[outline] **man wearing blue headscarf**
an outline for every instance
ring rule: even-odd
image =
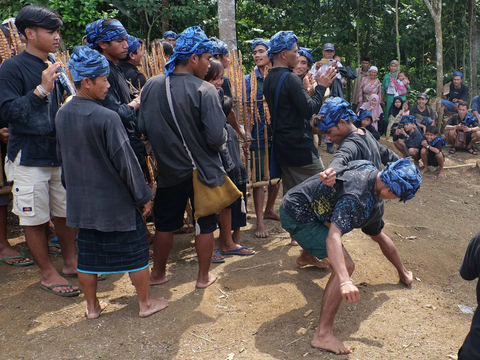
[[[150,211],[152,194],[144,179],[140,166],[130,145],[119,115],[115,112],[100,105],[97,100],[104,100],[110,86],[107,79],[110,71],[110,65],[106,58],[93,49],[78,46],[74,48],[69,63],[69,68],[78,93],[59,110],[56,118],[57,132],[57,153],[62,166],[62,177],[67,191],[67,224],[73,228],[79,228],[78,243],[78,278],[87,302],[86,317],[92,319],[99,317],[104,305],[99,302],[96,295],[97,283],[97,274],[106,274],[128,272],[138,294],[140,311],[138,316],[146,317],[167,307],[169,303],[164,299],[151,299],[149,295],[149,247],[142,215],[146,216]]]
[[[319,322],[311,346],[340,354],[348,354],[352,350],[333,334],[334,318],[342,299],[350,303],[356,303],[360,298],[359,291],[350,278],[354,270],[355,265],[347,251],[342,246],[341,237],[356,228],[366,229],[382,220],[384,209],[384,199],[400,199],[404,201],[412,199],[419,188],[422,180],[419,170],[407,159],[401,159],[387,165],[384,170],[379,171],[373,163],[365,160],[351,161],[343,173],[338,176],[334,186],[327,186],[316,174],[291,190],[284,196],[280,210],[282,225],[297,241],[301,247],[313,257],[321,259],[333,269],[324,291]]]
[[[367,131],[355,128],[353,122],[357,121],[357,116],[351,109],[349,103],[340,97],[327,99],[317,116],[313,117],[313,125],[325,134],[326,138],[339,145],[327,169],[320,174],[320,180],[328,186],[333,186],[336,182],[336,176],[344,173],[348,168],[350,162],[358,160],[366,160],[372,162],[378,170],[382,170],[382,165],[397,161],[401,158],[385,146],[381,144]],[[362,228],[363,232],[379,245],[384,255],[395,267],[401,281],[407,285],[412,283],[413,279],[412,273],[406,269],[392,240],[382,231],[385,224],[382,218]],[[316,258],[304,251],[296,261],[301,265],[313,265],[319,267],[323,267]]]
[[[109,61],[110,67],[110,73],[108,77],[108,81],[110,85],[107,95],[103,100],[99,100],[102,105],[116,112],[120,117],[129,137],[130,143],[136,154],[139,162],[142,167],[145,163],[146,150],[137,127],[136,111],[140,108],[140,97],[135,97],[131,92],[130,87],[126,80],[121,67],[119,65],[119,61],[125,58],[128,53],[128,33],[120,22],[115,19],[101,19],[87,25],[85,32],[87,37],[87,42],[89,47],[98,51]]]
[[[452,82],[451,82],[443,87],[443,99],[441,100],[442,104],[446,110],[446,114],[449,115],[454,112],[458,112],[458,105],[459,101],[463,101],[468,103],[469,99],[469,89],[463,82],[463,74],[459,71],[454,71]]]
[[[404,158],[411,156],[413,158],[416,165],[419,166],[419,158],[421,146],[422,141],[424,140],[423,136],[418,129],[419,128],[414,115],[408,115],[402,117],[399,123],[399,125],[395,131],[394,145],[400,152]]]
[[[186,28],[179,36],[173,55],[165,66],[167,74],[157,76],[148,80],[142,92],[142,106],[139,113],[139,127],[150,140],[158,165],[157,190],[154,207],[156,233],[154,240],[154,264],[151,275],[151,285],[167,283],[166,268],[169,253],[173,244],[174,231],[183,226],[183,216],[187,199],[191,199],[193,212],[195,208],[193,201],[193,168],[192,161],[184,145],[186,144],[198,170],[199,180],[211,187],[222,185],[225,177],[219,152],[226,139],[224,128],[226,120],[216,88],[210,83],[203,81],[210,65],[210,57],[213,50],[212,43],[199,26]],[[216,276],[209,272],[214,240],[213,233],[217,225],[216,215],[211,215],[197,219],[196,227],[199,231],[195,238],[199,269],[196,284],[197,288],[206,288],[216,280]],[[167,98],[170,97],[174,109],[173,114]]]
[[[176,43],[178,36],[175,32],[172,31],[168,31],[164,33],[164,40],[170,43],[174,48],[176,45]]]
[[[476,117],[471,113],[468,112],[468,106],[466,102],[460,101],[457,107],[458,114],[452,114],[446,124],[445,129],[448,133],[448,141],[451,143],[450,154],[454,154],[459,149],[465,150],[473,155],[477,155],[477,151],[475,147],[475,143],[480,140],[480,127]]]
[[[128,46],[128,52],[126,56],[123,60],[119,61],[119,66],[121,67],[125,77],[130,83],[134,87],[138,90],[142,89],[146,82],[146,78],[144,74],[140,72],[138,68],[141,64],[143,56],[142,44],[144,42],[128,34],[127,40]]]
[[[251,47],[255,64],[254,71],[256,79],[256,89],[251,89],[251,73],[245,76],[247,102],[247,120],[245,125],[246,141],[243,146],[246,151],[250,151],[250,155],[255,154],[256,170],[256,178],[251,180],[254,182],[270,180],[265,177],[264,161],[266,150],[271,157],[271,131],[270,118],[266,118],[265,109],[267,105],[264,101],[263,89],[264,75],[266,75],[267,67],[271,67],[271,61],[267,54],[270,44],[269,40],[260,38],[254,38]],[[253,196],[256,218],[256,225],[255,236],[259,238],[264,238],[269,235],[266,229],[264,219],[268,219],[279,220],[279,216],[274,210],[274,205],[279,189],[279,185],[273,185],[272,191],[267,191],[267,202],[264,209],[264,187],[257,187],[253,188]],[[252,95],[256,100],[256,105],[259,112],[255,111],[252,119],[251,117]],[[267,149],[265,149],[265,136],[268,140],[267,145]],[[265,125],[267,130],[265,135]]]
[[[293,71],[300,77],[307,92],[313,92],[313,86],[315,82],[313,75],[310,71],[313,63],[313,58],[311,53],[312,49],[300,47],[298,51],[298,59],[297,64]]]

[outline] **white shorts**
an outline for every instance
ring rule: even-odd
[[[61,167],[33,167],[20,165],[21,151],[13,163],[6,156],[5,167],[5,171],[8,181],[13,181],[12,191],[13,195],[13,213],[19,216],[20,225],[27,226],[35,226],[47,223],[51,217],[66,217],[66,192],[61,182]]]

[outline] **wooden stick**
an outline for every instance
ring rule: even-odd
[[[256,178],[256,169],[255,154],[253,151],[251,155],[252,169],[252,183],[257,183],[255,182]]]
[[[268,144],[268,139],[267,126],[268,125],[264,124],[264,144],[265,148],[264,163],[264,171],[265,177],[266,179],[270,179],[269,168],[269,163]]]
[[[260,182],[251,183],[247,184],[247,188],[255,188],[259,187],[268,186],[270,185],[270,181],[258,181]],[[271,180],[271,184],[274,185],[280,183],[281,179],[276,178]]]
[[[476,163],[472,163],[464,164],[449,166],[444,166],[444,169],[454,169],[458,168],[473,167],[479,167],[479,165],[476,161]]]

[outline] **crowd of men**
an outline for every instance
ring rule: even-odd
[[[47,8],[27,5],[17,16],[15,24],[26,44],[25,52],[3,62],[0,68],[0,93],[1,139],[6,145],[5,172],[8,181],[13,183],[13,209],[25,231],[26,242],[41,273],[40,288],[58,296],[77,296],[83,291],[87,302],[86,317],[96,319],[106,305],[97,299],[97,282],[112,273],[128,273],[137,291],[140,317],[147,317],[167,307],[167,300],[150,298],[149,287],[167,283],[166,267],[174,239],[174,231],[183,226],[185,206],[189,200],[195,219],[195,245],[198,261],[197,289],[205,289],[217,280],[210,270],[210,263],[226,261],[222,255],[253,256],[253,250],[239,244],[239,229],[245,208],[245,170],[239,160],[235,130],[244,141],[243,149],[260,157],[270,154],[269,171],[259,169],[255,183],[282,174],[283,198],[279,214],[274,211],[274,203],[280,186],[272,184],[264,211],[264,188],[253,189],[257,237],[267,237],[264,218],[279,220],[291,236],[291,244],[303,248],[297,264],[333,269],[323,297],[321,316],[311,345],[340,354],[350,353],[350,349],[333,334],[334,317],[342,299],[351,303],[359,301],[359,291],[350,278],[355,264],[341,244],[342,235],[359,228],[376,242],[405,285],[412,284],[413,276],[405,267],[393,242],[383,231],[384,199],[412,200],[422,181],[418,161],[421,156],[424,165],[443,162],[442,140],[432,123],[426,125],[423,136],[414,115],[402,115],[395,129],[394,142],[403,157],[413,156],[415,165],[383,146],[367,128],[376,117],[369,107],[360,117],[343,98],[344,85],[353,75],[336,60],[333,43],[324,45],[324,58],[312,71],[313,60],[310,49],[300,47],[293,31],[280,31],[270,39],[253,39],[252,44],[256,81],[246,77],[248,105],[256,95],[258,109],[242,128],[236,122],[232,107],[230,83],[222,71],[229,66],[228,47],[217,39],[207,37],[200,27],[189,27],[179,35],[168,31],[162,44],[167,60],[164,74],[147,80],[137,67],[142,56],[141,42],[130,35],[117,19],[102,19],[89,24],[85,30],[85,44],[74,48],[68,66],[73,84],[66,75],[66,71],[52,55],[58,49],[63,22],[58,14]],[[447,127],[451,141],[458,140],[460,131],[466,132],[466,148],[479,139],[480,129],[456,94],[452,101],[457,121],[449,120]],[[204,191],[217,188],[225,192],[235,191],[244,196],[227,207],[232,211],[208,212]],[[12,248],[2,232],[0,239],[0,260],[14,266],[32,266],[33,261]],[[155,196],[145,181],[147,141],[156,160],[158,171]],[[325,136],[329,153],[336,151],[328,167],[324,168],[313,134]],[[220,220],[227,239],[220,246],[221,254],[214,248],[214,233]],[[60,274],[53,266],[48,253],[59,247],[64,261]],[[48,242],[46,228],[53,218],[59,246]],[[149,237],[145,219],[153,209],[155,234]],[[153,242],[153,269],[149,270],[149,241]],[[425,108],[423,93],[417,106],[420,114]],[[407,89],[408,82],[400,77],[395,83]],[[78,277],[81,289],[70,282],[68,277]],[[1,216],[9,203],[3,198]],[[454,79],[452,93],[460,92]],[[370,66],[365,58],[361,69]],[[264,100],[271,116],[266,116]]]

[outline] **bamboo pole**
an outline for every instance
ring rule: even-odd
[[[255,157],[255,153],[252,152],[251,156],[252,166],[252,183],[255,183],[256,175],[256,166]]]
[[[265,150],[264,159],[264,170],[265,178],[270,179],[269,168],[269,163],[268,144],[267,126],[265,123],[264,128],[264,146]]]
[[[463,164],[458,165],[448,166],[444,166],[444,169],[455,169],[459,168],[480,167],[478,162],[473,163]]]
[[[260,181],[255,183],[247,184],[247,189],[251,188],[255,188],[260,187],[269,186],[270,184],[275,185],[281,182],[281,179],[276,178],[269,181]]]

